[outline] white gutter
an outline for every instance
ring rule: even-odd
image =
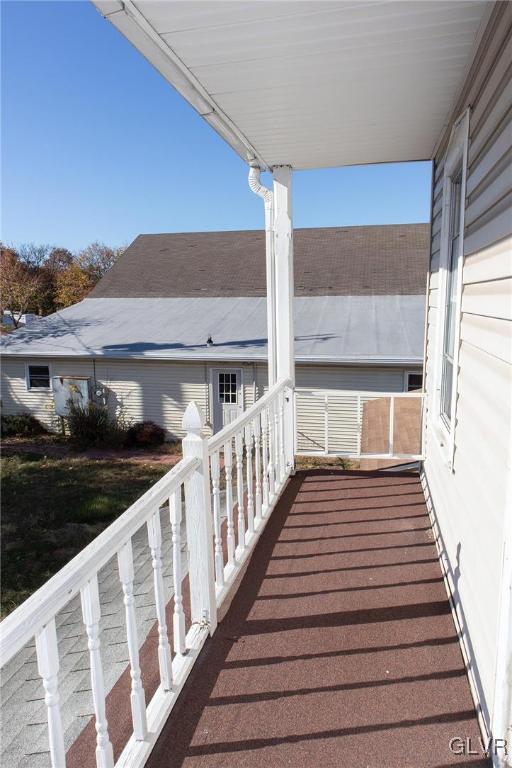
[[[265,221],[266,274],[267,294],[267,324],[268,346],[268,383],[269,387],[273,386],[277,379],[276,346],[276,308],[275,285],[274,244],[273,222],[274,218],[273,207],[273,192],[260,183],[261,168],[252,165],[249,170],[248,182],[250,189],[264,201]]]

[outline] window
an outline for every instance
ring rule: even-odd
[[[435,395],[436,433],[449,467],[454,471],[456,410],[457,404],[457,387],[462,287],[464,220],[466,190],[466,177],[469,124],[469,110],[466,110],[453,127],[444,162],[439,273],[439,293],[436,352]]]
[[[461,212],[463,204],[462,167],[459,167],[450,180],[449,187],[450,203],[448,225],[448,257],[446,269],[446,282],[444,328],[442,355],[441,378],[440,411],[441,417],[449,429],[452,419],[452,409],[455,341],[457,328],[458,279],[459,263]]]
[[[229,404],[237,404],[238,400],[237,375],[236,373],[219,373],[219,385],[218,389],[219,395],[219,402]]]
[[[421,390],[423,386],[423,374],[414,372],[406,372],[406,391],[411,392]]]
[[[29,365],[28,368],[28,385],[29,389],[33,389],[37,388],[46,389],[50,389],[50,375],[49,366]]]

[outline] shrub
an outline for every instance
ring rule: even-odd
[[[2,415],[0,430],[2,437],[15,436],[34,436],[48,433],[46,428],[40,423],[38,419],[28,413],[20,413],[11,415]]]
[[[153,447],[161,445],[165,442],[166,432],[162,427],[151,421],[144,421],[133,424],[127,431],[127,436],[126,443],[127,447]]]
[[[67,422],[71,438],[78,448],[83,449],[91,447],[109,447],[116,448],[122,446],[126,438],[126,430],[114,415],[111,415],[105,406],[94,403],[90,403],[84,406],[78,404],[70,400]]]

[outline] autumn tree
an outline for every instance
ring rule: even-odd
[[[55,303],[58,308],[64,308],[70,306],[83,300],[93,288],[96,282],[92,276],[82,268],[78,261],[74,260],[62,270],[58,272],[56,279]]]
[[[35,311],[41,315],[51,314],[57,310],[81,301],[110,268],[124,249],[110,247],[101,242],[94,242],[75,255],[67,249],[59,247],[26,243],[15,247],[1,246],[2,272],[0,288],[2,292],[1,302],[2,308],[11,310],[15,313],[14,324],[17,328],[21,315],[28,310]]]
[[[38,310],[40,314],[45,315],[50,314],[56,311],[58,307],[56,299],[57,295],[57,283],[59,275],[65,270],[70,267],[74,260],[73,254],[67,249],[54,247],[40,268],[41,288],[38,297]]]
[[[19,258],[18,253],[13,249],[0,244],[0,301],[2,316],[6,308],[10,310],[15,329],[19,326],[22,315],[36,307],[37,297],[41,282],[38,270],[35,266],[30,266]]]

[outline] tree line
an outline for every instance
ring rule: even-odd
[[[100,242],[94,242],[85,248],[74,253],[65,248],[46,245],[23,244],[16,247],[0,244],[0,306],[2,319],[6,309],[11,310],[13,326],[18,327],[23,314],[30,312],[44,316],[83,300],[96,284],[111,267],[124,250],[123,248],[113,248]]]

